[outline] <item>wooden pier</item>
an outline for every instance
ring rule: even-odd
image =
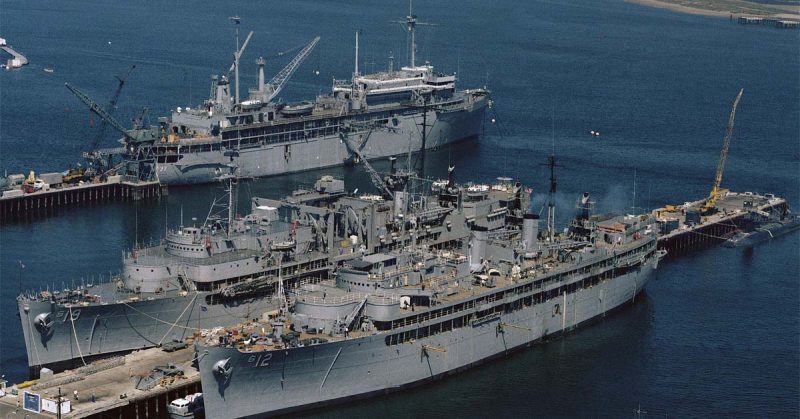
[[[0,224],[12,221],[28,219],[37,216],[45,216],[60,208],[91,203],[114,201],[136,201],[146,199],[159,198],[167,194],[167,187],[156,181],[141,181],[116,177],[105,182],[68,186],[30,193],[23,193],[0,196]]]
[[[58,399],[59,392],[65,402],[69,402],[68,412],[62,413],[61,418],[168,418],[167,405],[173,400],[201,391],[199,372],[193,367],[194,349],[190,347],[172,352],[165,352],[158,348],[137,351],[127,355],[93,362],[84,367],[52,375],[47,378],[18,384],[13,394],[10,388],[6,389],[7,395],[0,398],[0,417],[54,418],[55,414],[46,412],[47,401],[52,407],[52,401]],[[149,380],[155,368],[173,365],[182,369],[182,374],[174,375],[155,376],[149,385],[142,386],[143,379]],[[22,409],[26,392],[39,400],[38,411]]]
[[[746,16],[739,16],[736,20],[739,24],[746,25],[766,25],[773,26],[780,29],[796,29],[800,28],[800,21],[780,19],[776,17]],[[731,20],[733,20],[733,15],[731,15]]]

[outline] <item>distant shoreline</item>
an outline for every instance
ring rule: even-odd
[[[771,9],[766,9],[765,6],[745,1],[740,2],[742,7],[737,10],[716,10],[709,8],[703,8],[688,6],[683,4],[679,4],[677,0],[625,0],[626,2],[678,12],[688,14],[728,18],[732,16],[750,16],[769,17],[790,20],[800,20],[800,6],[788,6],[777,10]],[[700,3],[711,7],[715,6],[713,1],[707,1],[709,2]]]
[[[627,2],[642,5],[674,11],[689,14],[719,17],[728,17],[732,14],[730,12],[710,10],[691,7],[660,0],[624,0]]]

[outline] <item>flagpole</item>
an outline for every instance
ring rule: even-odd
[[[18,260],[19,273],[18,274],[18,286],[19,288],[18,293],[20,294],[22,293],[22,289],[21,285],[22,281],[22,272],[25,267],[25,266],[21,260]]]

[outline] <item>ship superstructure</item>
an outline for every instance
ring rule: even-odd
[[[239,100],[239,59],[250,38],[236,51],[234,64],[235,76],[233,92],[228,74],[213,76],[210,98],[200,107],[177,108],[170,116],[159,118],[158,125],[126,131],[122,140],[126,147],[120,150],[128,172],[143,178],[157,177],[164,184],[181,184],[210,182],[235,171],[242,177],[257,177],[289,173],[345,164],[357,156],[339,137],[353,124],[368,125],[375,131],[369,140],[358,143],[359,150],[370,159],[397,155],[439,147],[459,140],[477,136],[482,130],[485,110],[489,103],[489,92],[485,89],[457,90],[455,75],[438,73],[429,63],[417,64],[414,56],[416,17],[409,14],[406,23],[412,36],[411,57],[408,66],[372,74],[360,74],[358,63],[358,35],[356,35],[356,55],[353,76],[346,80],[333,80],[332,93],[318,96],[315,100],[297,103],[282,103],[274,100],[292,74],[320,40],[316,37],[281,71],[269,82],[265,82],[263,57],[258,60],[258,83],[245,100]]]

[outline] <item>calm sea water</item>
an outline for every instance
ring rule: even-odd
[[[444,176],[447,163],[456,164],[458,179],[488,181],[500,175],[516,176],[539,191],[547,190],[546,156],[554,150],[564,167],[559,170],[560,219],[565,221],[580,191],[592,191],[602,211],[622,211],[698,199],[709,193],[731,103],[739,88],[745,87],[723,183],[732,190],[770,192],[785,196],[794,208],[800,205],[800,32],[734,24],[726,20],[684,15],[628,4],[618,0],[497,2],[443,0],[416,5],[420,19],[439,24],[419,31],[419,56],[447,72],[458,71],[461,87],[488,86],[493,92],[497,124],[488,124],[483,138],[427,155],[425,170],[429,176]],[[654,417],[797,417],[800,400],[800,241],[796,233],[749,250],[714,248],[664,262],[638,304],[572,335],[429,386],[312,414],[328,416],[517,415],[555,417],[627,417],[640,405]],[[256,57],[268,57],[268,72],[275,73],[288,59],[277,54],[321,35],[322,41],[282,94],[284,100],[304,99],[328,90],[332,77],[347,78],[352,70],[353,31],[361,29],[361,68],[370,71],[387,67],[390,50],[401,64],[407,59],[405,32],[395,21],[408,11],[402,3],[306,1],[278,2],[125,2],[44,0],[40,1],[0,1],[0,34],[32,60],[25,69],[0,73],[0,169],[13,173],[63,170],[77,161],[95,134],[98,122],[62,85],[67,80],[101,102],[109,100],[119,76],[135,63],[115,113],[125,124],[145,105],[155,117],[179,106],[194,106],[209,94],[209,76],[228,67],[234,40],[227,16],[241,15],[243,31],[256,31],[243,60],[243,92],[255,82]],[[173,188],[161,202],[101,205],[64,210],[54,217],[0,227],[0,372],[15,382],[26,378],[26,357],[13,301],[21,281],[24,288],[66,285],[120,269],[122,250],[138,241],[161,237],[166,226],[176,226],[182,208],[185,219],[203,218],[218,187]],[[369,189],[362,168],[346,168],[255,181],[242,186],[242,205],[250,195],[279,196],[328,172],[345,178],[351,188]],[[102,145],[113,146],[115,137],[110,130]],[[588,130],[601,131],[601,138],[589,137]]]

